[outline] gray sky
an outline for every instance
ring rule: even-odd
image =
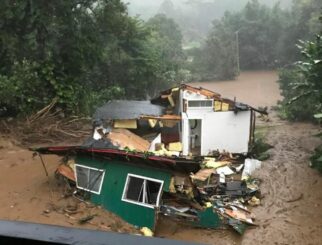
[[[129,13],[132,15],[139,15],[144,19],[146,19],[154,15],[158,12],[159,7],[164,0],[123,0],[124,3],[129,3]],[[189,8],[189,5],[187,5],[187,2],[193,2],[195,3],[200,2],[204,3],[211,2],[217,2],[222,5],[226,2],[228,1],[225,0],[172,0],[172,4],[173,3],[175,7],[180,7],[181,9],[188,8]],[[258,0],[262,3],[264,3],[270,6],[271,6],[277,2],[281,2],[281,6],[284,7],[289,6],[292,0]],[[246,3],[248,1],[244,0],[234,0],[237,2],[236,3],[241,1]],[[227,9],[229,12],[229,6],[231,6],[231,4],[230,3],[228,7],[227,5]]]

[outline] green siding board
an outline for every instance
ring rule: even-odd
[[[221,224],[221,220],[219,216],[216,212],[213,211],[213,207],[209,207],[202,211],[200,211],[198,212],[199,222],[196,222],[195,225],[199,227],[206,228],[218,228]]]
[[[100,195],[91,193],[91,201],[96,204],[101,205],[108,210],[118,215],[131,224],[141,227],[145,226],[151,229],[154,229],[155,219],[155,209],[123,201],[122,200],[123,191],[128,173],[139,175],[164,181],[163,186],[163,191],[169,191],[169,187],[171,176],[172,175],[168,172],[148,167],[137,166],[134,164],[112,160],[100,160],[83,157],[77,157],[75,163],[91,167],[106,170]]]

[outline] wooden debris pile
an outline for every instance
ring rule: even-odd
[[[85,138],[90,136],[91,132],[91,119],[89,118],[73,116],[66,118],[62,110],[57,107],[57,99],[54,99],[51,103],[39,111],[23,120],[15,122],[11,121],[2,121],[1,123],[2,131],[17,139],[22,146],[37,144],[51,144],[64,142],[65,143],[77,143],[82,142]]]

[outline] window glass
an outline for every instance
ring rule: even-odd
[[[156,182],[148,180],[146,180],[146,192],[147,194],[146,203],[154,205],[158,204],[157,203],[157,199],[159,191],[161,187],[161,183]]]
[[[85,166],[79,165],[75,165],[76,171],[76,183],[78,188],[82,189],[99,194],[101,188],[104,175],[104,170],[89,168]]]
[[[161,193],[163,181],[159,180],[151,180],[150,178],[146,178],[139,176],[134,176],[129,174],[127,178],[126,184],[123,195],[123,200],[126,201],[134,202],[138,204],[148,205],[150,207],[157,206],[158,204],[158,199]]]
[[[99,192],[100,186],[102,179],[102,177],[103,171],[99,171],[91,169],[88,171],[90,172],[89,179],[89,185],[88,189],[89,189],[95,192]]]
[[[188,106],[191,107],[212,107],[212,100],[189,100],[188,102]]]
[[[128,183],[128,185],[126,195],[126,199],[132,200],[134,201],[143,202],[143,195],[144,183],[144,179],[137,178],[133,177],[130,177]]]
[[[89,169],[85,168],[83,168],[79,166],[76,165],[77,182],[78,185],[82,187],[87,188],[89,175]]]

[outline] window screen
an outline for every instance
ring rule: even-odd
[[[142,176],[132,175],[129,174],[126,183],[123,195],[123,200],[145,205],[152,207],[154,206],[158,206],[159,198],[162,189],[163,181],[158,180],[154,179],[146,178]]]
[[[104,176],[105,171],[103,170],[91,168],[85,166],[79,165],[75,165],[76,171],[76,183],[78,188],[86,190],[95,193],[100,194],[102,184]]]
[[[188,107],[212,107],[212,105],[213,101],[211,100],[189,100],[188,103]]]

